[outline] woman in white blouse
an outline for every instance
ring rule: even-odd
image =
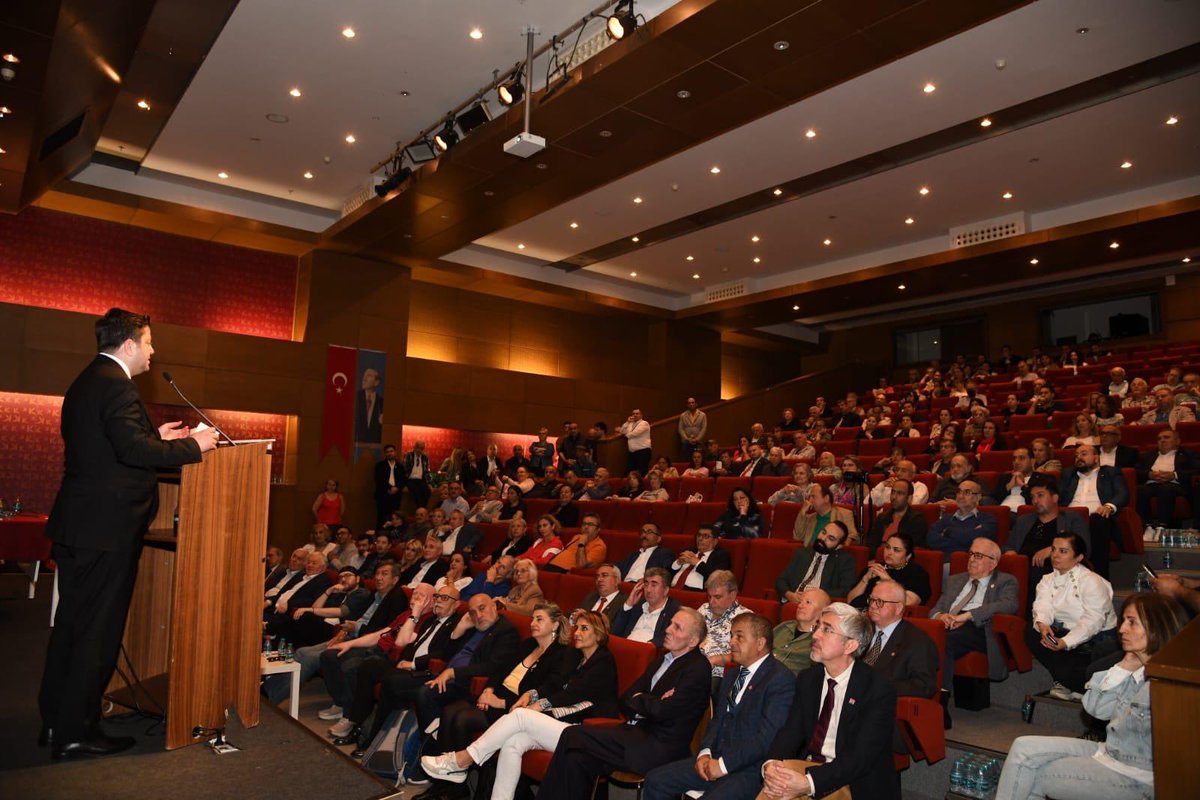
[[[697,449],[692,451],[691,458],[691,464],[681,475],[685,478],[706,478],[710,475],[708,467],[704,463],[704,455],[701,450]]]
[[[450,557],[446,575],[438,579],[434,586],[435,592],[440,591],[448,585],[453,585],[455,589],[461,590],[471,583],[472,579],[467,561],[461,552],[455,552]]]
[[[669,495],[667,491],[663,486],[663,477],[658,471],[653,470],[647,474],[647,489],[633,499],[637,501],[648,502],[665,502],[669,499]]]
[[[1067,448],[1072,448],[1082,444],[1087,444],[1099,447],[1099,440],[1096,434],[1096,425],[1091,415],[1087,413],[1081,413],[1076,416],[1073,424],[1072,435],[1066,438],[1062,447]]]
[[[1113,590],[1109,582],[1083,565],[1087,544],[1077,533],[1054,537],[1050,558],[1053,570],[1038,583],[1032,609],[1032,626],[1026,629],[1026,641],[1036,659],[1050,672],[1054,682],[1049,694],[1059,699],[1080,699],[1088,665],[1094,660],[1110,653],[1116,646],[1116,619],[1112,604]]]

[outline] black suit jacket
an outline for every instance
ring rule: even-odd
[[[1111,503],[1120,509],[1128,505],[1130,499],[1127,485],[1120,471],[1112,467],[1104,466],[1098,468],[1097,482],[1096,487],[1101,503]],[[1062,506],[1067,507],[1075,495],[1078,483],[1078,475],[1075,469],[1065,468],[1062,473],[1060,483],[1059,498]],[[1153,465],[1153,458],[1149,463]]]
[[[622,605],[612,625],[612,634],[617,636],[628,637],[642,614],[643,603],[639,603],[631,609],[627,610]],[[655,647],[662,647],[665,635],[666,629],[675,613],[679,611],[681,604],[673,597],[668,597],[665,605],[657,620],[654,633],[651,642]]]
[[[447,571],[447,565],[444,560],[438,559],[429,569],[425,574],[422,581],[431,585],[435,584],[437,580],[445,575]],[[423,560],[415,563],[402,572],[399,579],[399,586],[407,586],[421,569],[424,562]]]
[[[622,609],[627,597],[626,593],[619,590],[611,603],[607,604],[602,612],[608,619],[611,627]],[[586,596],[582,600],[579,607],[585,609],[590,609],[599,601],[599,595],[597,591],[592,591]]]
[[[403,460],[404,469],[402,477],[406,482],[416,462],[416,450],[405,453]],[[421,453],[420,458],[422,469],[423,480],[428,484],[430,480],[430,474],[429,459],[427,453]]]
[[[620,698],[620,708],[627,717],[639,719],[638,725],[629,727],[629,734],[639,736],[638,746],[625,749],[629,763],[621,767],[644,774],[653,768],[688,755],[693,734],[710,701],[711,687],[711,663],[696,647],[675,659],[651,689],[650,683],[654,674],[661,666],[666,654],[660,655]]]
[[[382,419],[384,404],[384,398],[381,393],[376,392],[374,405],[368,420],[365,390],[359,389],[356,393],[355,433],[357,442],[380,443],[382,438]]]
[[[1191,480],[1195,467],[1192,455],[1181,447],[1175,453],[1175,466],[1174,470],[1177,474],[1179,483],[1186,493],[1190,490]],[[1149,472],[1154,465],[1159,455],[1158,450],[1143,455],[1139,461],[1136,470],[1138,483],[1143,484],[1149,480]]]
[[[547,682],[538,688],[539,695],[547,699],[556,708],[573,706],[589,700],[593,704],[588,708],[562,718],[564,721],[577,722],[590,717],[617,717],[618,674],[615,660],[607,646],[600,646],[587,661],[580,663],[577,651],[569,673],[563,677],[560,686]]]
[[[910,506],[898,527],[898,531],[908,534],[913,540],[915,547],[927,547],[928,522],[923,514]],[[889,506],[876,516],[868,533],[866,543],[871,559],[882,542],[884,532],[892,521],[894,512]]]
[[[646,568],[660,567],[671,573],[675,557],[674,553],[660,544],[650,556]],[[640,554],[640,548],[631,553],[617,565],[621,571],[622,580],[626,580],[630,569]]]
[[[1115,461],[1115,466],[1118,470],[1126,468],[1136,469],[1139,458],[1138,452],[1136,448],[1122,444],[1118,444],[1116,448]]]
[[[467,688],[474,677],[486,677],[490,683],[497,684],[504,679],[516,660],[520,639],[518,632],[511,622],[505,616],[500,616],[486,632],[473,653],[469,663],[455,669],[454,683]],[[458,640],[452,640],[450,657],[451,659],[474,634],[474,630],[465,632]]]
[[[385,627],[410,608],[408,597],[402,589],[402,584],[398,583],[384,598],[369,621],[361,629],[358,634],[363,635],[377,631]],[[370,603],[374,602],[373,596]]]
[[[737,668],[727,668],[716,698],[716,711],[701,742],[700,749],[709,749],[713,757],[723,759],[729,774],[734,772],[761,764],[770,745],[786,720],[788,711],[794,699],[795,679],[791,672],[772,655],[768,655],[750,679],[737,706],[730,712],[728,700],[739,672]]]
[[[105,551],[118,551],[136,546],[158,508],[157,469],[201,461],[200,445],[192,438],[163,441],[142,403],[137,387],[114,359],[99,353],[71,384],[63,400],[60,429],[65,449],[65,472],[49,517],[46,534],[55,543]]]
[[[892,740],[895,723],[896,691],[891,682],[867,665],[854,661],[844,696],[836,737],[836,757],[832,762],[807,769],[812,778],[817,798],[848,784],[853,797],[875,800],[900,800],[899,778],[892,757]],[[816,665],[797,675],[795,696],[786,722],[769,749],[768,759],[808,758],[807,748],[818,719],[822,688],[826,678],[824,666]]]
[[[482,532],[474,523],[466,522],[459,531],[455,544],[455,552],[465,552],[470,553],[474,550],[483,538]],[[445,535],[439,535],[438,538],[444,541],[450,534],[450,528]]]
[[[732,570],[732,558],[726,549],[716,545],[705,560],[696,565],[693,573],[698,575],[705,581],[714,570]],[[687,566],[683,564],[672,579],[673,588],[687,589],[693,591],[703,591],[703,587],[699,588],[684,586],[682,582],[675,584],[675,579]]]
[[[927,634],[903,618],[888,638],[874,665],[874,669],[892,681],[897,695],[931,698],[937,693],[937,674],[938,662],[936,645]]]
[[[320,596],[332,585],[332,581],[328,574],[324,572],[312,578],[293,594],[288,601],[289,617],[291,611],[297,608],[312,607]]]
[[[288,568],[286,562],[278,566],[267,575],[264,582],[264,593],[279,584],[285,577]]]
[[[374,496],[377,501],[384,499],[388,496],[390,466],[386,458],[374,464],[374,481],[375,485]],[[403,462],[398,458],[395,464],[395,475],[396,487],[401,490],[404,488],[406,477]]]
[[[854,557],[848,550],[838,549],[829,555],[822,570],[819,587],[833,597],[844,597],[854,585],[856,581]],[[776,581],[775,587],[780,601],[784,603],[784,594],[788,591],[794,591],[807,574],[816,555],[816,551],[809,547],[802,547],[795,550],[787,567]]]
[[[414,661],[414,671],[419,672],[428,670],[430,659],[447,660],[456,650],[450,637],[458,622],[461,615],[453,611],[444,624],[433,634],[427,651],[418,659],[413,659],[423,634],[436,623],[437,618],[433,613],[427,614],[417,627],[417,633],[413,640],[402,650],[398,661]]]

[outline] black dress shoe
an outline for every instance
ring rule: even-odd
[[[355,726],[344,736],[333,738],[332,744],[336,746],[345,746],[352,745],[357,747],[360,733],[360,726]]]
[[[38,747],[45,747],[52,743],[54,739],[53,729],[45,725],[44,724],[39,733],[37,743]]]
[[[53,742],[51,749],[51,757],[56,760],[68,757],[78,756],[99,757],[110,756],[124,751],[134,746],[136,740],[131,737],[111,737],[97,733],[81,741],[64,743]]]

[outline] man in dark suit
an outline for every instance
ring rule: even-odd
[[[687,756],[693,734],[710,701],[711,664],[697,647],[707,634],[703,618],[695,609],[685,608],[675,612],[662,645],[666,650],[620,698],[621,709],[629,721],[621,726],[572,726],[564,730],[539,790],[548,798],[581,798],[589,795],[597,777],[619,769],[645,774],[655,767]]]
[[[1060,507],[1060,498],[1057,482],[1053,475],[1037,474],[1030,479],[1029,487],[1034,513],[1026,513],[1018,518],[1003,549],[1028,556],[1030,560],[1029,585],[1035,586],[1040,579],[1052,570],[1050,559],[1053,539],[1059,535],[1071,533],[1078,534],[1088,542],[1090,535],[1079,515]],[[1107,568],[1107,557],[1103,562]]]
[[[421,583],[436,584],[437,580],[445,575],[447,571],[447,564],[442,559],[442,546],[436,538],[428,538],[423,545],[423,555],[421,560],[413,564],[403,571],[399,577],[401,585],[412,588]]]
[[[674,800],[690,790],[702,790],[710,799],[753,797],[761,781],[758,769],[768,747],[783,724],[794,697],[795,680],[791,672],[771,654],[772,640],[770,621],[758,614],[744,613],[733,619],[730,637],[730,657],[740,668],[727,670],[717,694],[716,709],[695,758],[688,757],[653,769],[646,777],[643,796],[648,800]]]
[[[640,580],[649,568],[658,567],[670,572],[675,558],[674,554],[669,550],[660,546],[662,535],[656,524],[649,522],[642,525],[640,533],[640,548],[618,563],[625,580],[632,581]]]
[[[430,468],[428,456],[425,451],[425,443],[421,441],[415,441],[413,450],[404,455],[403,464],[403,472],[405,480],[405,485],[409,491],[415,507],[422,507],[427,505],[430,497]]]
[[[309,551],[302,547],[296,549],[292,552],[286,566],[282,565],[265,581],[263,608],[267,609],[273,599],[277,598],[281,593],[290,589],[300,580],[304,577],[307,558]]]
[[[372,444],[380,444],[382,437],[382,420],[384,404],[384,397],[379,391],[380,375],[377,369],[368,368],[363,371],[360,390],[356,394],[355,435],[358,442]]]
[[[672,587],[704,592],[705,582],[712,572],[718,570],[732,570],[732,560],[729,552],[717,544],[719,540],[712,524],[701,524],[698,529],[695,549],[682,551],[671,565],[674,576],[672,580]]]
[[[1107,578],[1109,573],[1109,543],[1115,543],[1122,550],[1122,538],[1117,523],[1118,513],[1129,504],[1128,486],[1118,468],[1099,465],[1099,455],[1095,446],[1084,444],[1075,449],[1075,468],[1063,470],[1059,502],[1066,507],[1087,507],[1089,511],[1089,533],[1084,537],[1093,568],[1097,573]]]
[[[867,536],[866,544],[869,553],[874,554],[883,541],[895,532],[908,533],[916,547],[925,547],[927,538],[928,526],[925,516],[910,505],[913,490],[911,481],[899,478],[893,481],[891,489],[889,506],[876,516]]]
[[[755,477],[761,475],[773,475],[768,461],[763,452],[762,446],[756,442],[752,442],[749,446],[749,452],[750,458],[739,473],[741,477]]]
[[[1176,498],[1187,497],[1195,467],[1191,454],[1179,448],[1179,435],[1175,430],[1167,429],[1160,432],[1157,437],[1158,449],[1143,456],[1137,465],[1137,510],[1146,525],[1170,527],[1173,520]],[[1156,507],[1152,506],[1153,499]]]
[[[904,619],[905,588],[896,581],[879,581],[872,590],[868,606],[868,616],[875,628],[872,641],[861,659],[893,682],[897,695],[930,698],[937,694],[938,655],[935,643],[926,633]]]
[[[595,578],[596,590],[584,597],[579,608],[595,611],[602,613],[608,618],[611,630],[628,596],[620,589],[621,575],[618,567],[610,563],[603,563],[598,566]]]
[[[1120,443],[1121,434],[1119,425],[1102,425],[1098,432],[1100,443],[1098,454],[1102,466],[1110,466],[1120,470],[1127,468],[1136,469],[1138,460],[1138,453],[1137,449]]]
[[[821,589],[831,596],[845,596],[856,582],[854,557],[843,548],[849,534],[839,521],[831,521],[817,536],[812,547],[802,547],[795,550],[787,567],[777,580],[775,586],[780,602],[796,602],[804,589],[813,586]]]
[[[326,571],[327,559],[322,552],[307,552],[304,576],[289,589],[281,593],[270,602],[263,615],[266,632],[273,636],[287,629],[294,609],[312,606],[316,601],[333,583]]]
[[[114,308],[95,323],[98,354],[67,389],[61,412],[61,429],[65,450],[65,472],[46,526],[58,572],[59,603],[47,650],[39,700],[43,725],[39,744],[53,743],[53,758],[78,755],[104,756],[125,750],[135,743],[131,737],[107,737],[99,728],[101,696],[114,668],[137,572],[143,536],[159,505],[156,469],[200,462],[201,454],[216,447],[216,430],[192,431],[177,422],[154,428],[132,377],[148,371],[153,350],[149,317]]]
[[[283,562],[283,551],[279,547],[271,545],[267,547],[264,565],[264,590],[274,585],[278,578],[272,581],[272,576],[277,572],[286,570],[286,566]]]
[[[870,643],[872,628],[868,619],[845,603],[834,603],[826,608],[813,635],[812,658],[816,665],[797,676],[795,696],[785,724],[772,743],[762,768],[763,788],[770,794],[790,798],[802,795],[821,797],[847,785],[853,797],[875,800],[899,800],[900,782],[892,759],[892,739],[895,723],[896,690],[889,680],[858,659]],[[836,736],[826,736],[836,719]]]
[[[443,546],[443,555],[448,556],[456,552],[462,553],[469,559],[475,548],[483,538],[482,532],[475,524],[466,522],[465,515],[461,510],[456,509],[450,513],[448,529],[437,535]]]
[[[384,458],[374,465],[374,498],[376,503],[377,515],[376,529],[381,529],[389,519],[392,512],[400,508],[401,496],[405,483],[405,477],[397,457],[396,445],[388,444],[384,446]]]
[[[656,567],[647,571],[644,579],[636,582],[613,622],[611,634],[644,642],[649,642],[658,647],[662,647],[671,620],[680,607],[679,601],[669,595],[669,571]]]

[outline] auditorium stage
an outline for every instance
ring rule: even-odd
[[[36,697],[48,631],[51,576],[42,576],[35,599],[26,599],[27,583],[11,564],[0,568],[0,637],[6,652],[0,690],[3,723],[0,727],[0,798],[23,798],[120,800],[209,798],[218,797],[264,798],[301,793],[324,800],[381,800],[395,795],[395,789],[359,768],[356,763],[281,710],[264,703],[261,725],[247,730],[232,720],[225,737],[241,751],[219,756],[202,744],[167,752],[161,727],[146,719],[130,719],[105,724],[112,733],[133,736],[139,741],[131,751],[108,759],[50,762],[48,749],[37,749],[35,739],[40,725]]]

